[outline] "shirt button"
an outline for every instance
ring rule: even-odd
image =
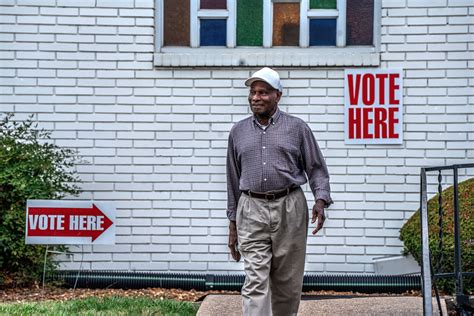
[[[264,149],[267,147],[263,146],[261,147]]]
[[[264,181],[267,181],[267,178],[264,178]]]
[[[266,132],[263,132],[263,134],[266,134]]]
[[[266,162],[263,162],[263,165],[266,165]]]

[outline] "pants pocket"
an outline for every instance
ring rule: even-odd
[[[243,194],[242,194],[239,200],[236,213],[236,222],[238,234],[240,235],[240,232],[249,230],[248,229],[248,217],[246,213],[248,212],[249,204],[249,198]]]
[[[302,190],[298,190],[291,195],[293,205],[289,208],[291,208],[293,213],[294,219],[295,224],[298,229],[306,227],[307,229],[309,217],[307,201],[305,197],[304,193]]]

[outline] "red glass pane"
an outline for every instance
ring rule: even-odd
[[[347,36],[346,43],[348,45],[373,45],[373,29],[374,7],[374,0],[347,0],[346,35]]]
[[[226,2],[227,4],[227,0],[201,0],[200,3],[200,8],[203,9],[226,9],[227,7]]]

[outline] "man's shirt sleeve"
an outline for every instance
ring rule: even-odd
[[[303,138],[302,151],[304,168],[308,178],[309,184],[316,201],[316,200],[321,199],[325,201],[326,207],[333,203],[330,194],[329,173],[322,153],[311,130],[308,125],[305,125],[303,132]]]
[[[227,216],[229,220],[234,221],[236,220],[236,214],[237,204],[241,194],[239,187],[241,173],[239,163],[238,165],[237,155],[235,151],[234,144],[231,131],[229,135],[227,153],[226,167],[227,183]]]

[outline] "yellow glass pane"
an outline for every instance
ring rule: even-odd
[[[274,3],[273,28],[273,46],[299,46],[299,15],[300,7],[299,3]]]

